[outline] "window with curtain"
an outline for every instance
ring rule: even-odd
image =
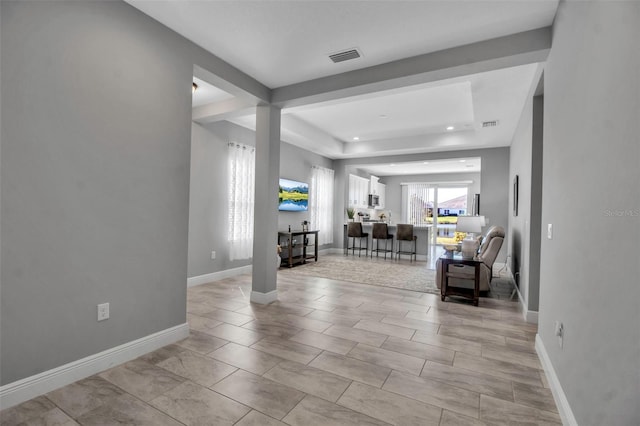
[[[228,233],[230,260],[247,259],[252,257],[254,228],[254,204],[255,182],[255,151],[254,147],[242,145],[231,141],[228,147],[229,154],[228,167],[229,178],[228,197],[228,220],[229,224]]]
[[[435,200],[434,197],[434,190],[433,186],[425,183],[410,183],[406,185],[406,192],[403,190],[403,219],[408,223],[415,225],[427,225],[433,223],[434,207]]]
[[[319,230],[318,237],[318,244],[320,245],[333,243],[333,211],[334,171],[318,166],[313,166],[309,190],[310,216],[310,220],[311,228]]]

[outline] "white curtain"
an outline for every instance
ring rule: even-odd
[[[255,151],[253,147],[231,142],[229,146],[229,152],[228,171],[229,175],[228,202],[229,209],[228,216],[229,227],[228,232],[228,238],[230,245],[230,260],[247,259],[252,257],[254,228],[254,204],[255,182]]]
[[[319,230],[318,237],[318,244],[320,245],[333,243],[333,223],[334,175],[335,171],[318,166],[313,166],[309,191],[310,213],[310,228]]]
[[[428,218],[433,217],[434,209],[434,186],[426,183],[410,183],[406,185],[406,192],[403,187],[403,207],[402,216],[404,222],[416,225],[428,225]]]

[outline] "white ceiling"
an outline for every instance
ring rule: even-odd
[[[201,79],[194,77],[193,82],[198,86],[192,98],[192,107],[196,107],[219,102],[233,98],[234,96],[212,85]]]
[[[420,161],[396,163],[376,164],[366,164],[358,165],[358,168],[379,177],[386,176],[409,175],[456,173],[473,173],[480,172],[481,168],[481,159],[478,157],[461,157],[461,158],[438,160]]]
[[[471,85],[469,81],[460,82],[433,87],[412,87],[411,90],[379,92],[374,95],[345,99],[340,102],[321,105],[313,105],[291,109],[286,111],[307,122],[324,130],[334,137],[345,142],[354,143],[356,136],[360,142],[430,133],[439,133],[445,131],[448,126],[454,126],[460,130],[473,126],[474,116]]]
[[[134,6],[270,88],[277,88],[480,41],[552,25],[559,0],[447,0],[403,1],[393,0],[371,1],[233,1],[169,0],[161,1],[125,0]],[[543,66],[536,63],[379,92],[318,104],[283,109],[282,134],[283,140],[332,158],[361,157],[504,146],[510,144],[525,102],[541,72]],[[194,97],[194,107],[227,100],[230,95],[201,81]],[[364,57],[334,65],[328,58],[328,54],[356,47]],[[255,128],[255,116],[237,114],[225,119],[250,128]],[[499,120],[498,127],[482,128],[482,121]]]
[[[271,88],[283,86],[462,45],[551,25],[559,0],[509,0],[487,1],[480,0],[350,1],[301,0],[297,1],[239,1],[167,0],[163,1],[127,0],[130,4]],[[335,64],[328,59],[329,54],[355,47],[359,48],[364,56],[357,60]]]

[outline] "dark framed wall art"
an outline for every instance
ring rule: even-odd
[[[519,185],[519,176],[515,175],[513,182],[513,214],[514,216],[518,216],[518,207]]]

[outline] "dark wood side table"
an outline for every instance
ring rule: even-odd
[[[473,300],[473,305],[478,307],[479,299],[480,271],[480,266],[482,262],[473,258],[466,258],[458,253],[446,253],[440,257],[442,278],[441,289],[441,300],[444,301],[446,296],[454,295],[469,298]],[[469,280],[473,280],[474,284],[474,288],[457,287],[449,286],[449,278],[455,278]],[[474,273],[455,271],[455,267],[453,271],[449,271],[449,265],[466,265],[474,267]]]
[[[281,247],[282,251],[280,255],[285,265],[289,267],[292,267],[297,264],[304,264],[309,259],[314,259],[317,263],[318,259],[318,230],[312,230],[310,231],[294,231],[288,232],[284,231],[278,232],[278,243]],[[312,244],[309,244],[308,237],[311,233],[314,237],[313,245],[314,249],[314,253],[309,253],[307,249]]]

